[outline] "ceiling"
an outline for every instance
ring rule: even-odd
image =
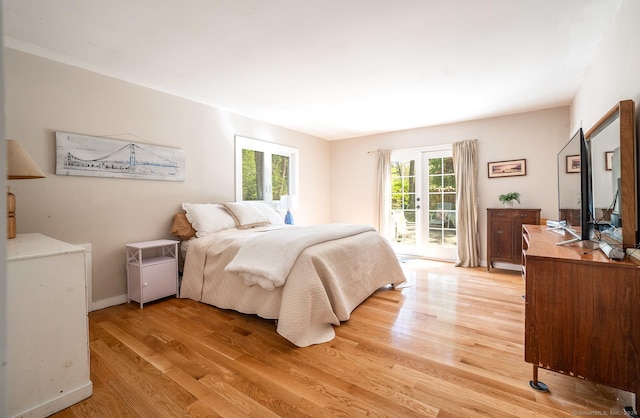
[[[4,45],[216,107],[221,109],[324,138],[337,139],[463,121],[566,105],[571,102],[592,60],[602,36],[622,0],[215,0],[3,0]]]

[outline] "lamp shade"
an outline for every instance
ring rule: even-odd
[[[280,198],[280,207],[283,209],[290,210],[294,210],[298,208],[298,197],[295,195],[281,195]]]
[[[280,198],[280,208],[288,210],[292,209],[293,201],[292,197],[289,195],[281,195]]]
[[[27,152],[23,148],[17,140],[7,139],[7,178],[11,180],[16,179],[32,179],[45,177],[44,173]]]

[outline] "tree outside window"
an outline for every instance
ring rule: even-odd
[[[278,202],[283,195],[296,195],[297,173],[297,149],[276,144],[236,136],[236,201],[255,201]]]

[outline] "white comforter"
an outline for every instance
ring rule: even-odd
[[[336,224],[299,227],[290,227],[273,231],[268,234],[260,234],[248,240],[239,250],[233,259],[225,268],[226,272],[239,274],[247,285],[258,285],[267,290],[272,290],[283,285],[293,265],[303,250],[313,245],[332,240],[343,238],[368,231],[374,231],[373,227],[366,225]]]
[[[180,297],[189,298],[225,309],[230,309],[249,314],[256,314],[264,318],[277,319],[277,332],[294,344],[301,347],[328,341],[335,337],[333,326],[349,319],[351,312],[365,299],[382,286],[402,283],[405,279],[396,257],[386,240],[372,230],[314,244],[304,249],[290,268],[284,284],[271,290],[267,290],[257,285],[248,286],[238,273],[225,271],[225,269],[244,245],[257,236],[275,234],[267,230],[273,228],[258,228],[248,231],[233,229],[191,240],[187,254],[180,293]]]

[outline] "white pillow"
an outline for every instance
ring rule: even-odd
[[[254,227],[268,225],[270,220],[259,210],[252,204],[248,202],[223,202],[222,204],[235,220],[236,226],[240,229],[246,229]]]
[[[235,227],[235,221],[231,215],[219,204],[201,204],[183,203],[182,206],[186,213],[186,217],[196,231],[196,237],[201,237],[227,229]]]
[[[269,222],[273,225],[284,225],[284,216],[280,214],[274,209],[266,203],[258,202],[254,202],[253,205],[264,215],[268,218]]]

